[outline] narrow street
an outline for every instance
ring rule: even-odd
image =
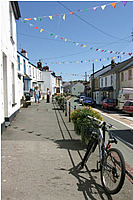
[[[22,108],[11,124],[3,134],[1,143],[2,149],[2,162],[1,166],[2,170],[1,182],[2,188],[2,200],[24,200],[45,200],[60,200],[64,199],[66,200],[111,199],[117,200],[119,199],[123,200],[132,198],[132,184],[126,177],[122,190],[117,194],[112,196],[106,193],[105,192],[102,187],[100,177],[100,173],[93,172],[92,170],[96,168],[96,162],[98,158],[98,147],[96,150],[90,157],[87,163],[87,167],[80,171],[76,170],[85,152],[85,148],[81,143],[80,136],[75,134],[73,125],[64,114],[63,111],[58,109],[55,104],[50,103],[50,104],[45,103],[45,101],[41,101],[40,105],[38,106],[34,103],[27,108]]]

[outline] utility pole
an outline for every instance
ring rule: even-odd
[[[94,86],[94,62],[92,65],[92,72],[93,70],[92,79],[92,87],[91,94],[92,100],[93,98]]]
[[[87,82],[87,72],[85,72],[85,82]]]

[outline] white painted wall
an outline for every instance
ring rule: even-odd
[[[0,104],[1,110],[1,124],[5,121],[5,117],[9,118],[10,116],[20,108],[20,102],[18,98],[18,87],[17,68],[17,47],[16,28],[16,21],[10,5],[10,1],[0,1],[0,8],[1,22],[0,20],[1,28],[1,75],[0,79],[1,85],[0,96],[1,102],[1,106]],[[10,23],[10,17],[11,16],[12,16],[12,36],[14,43],[14,45],[12,42],[10,38],[11,34]],[[16,95],[13,95],[12,84],[13,83],[14,85],[14,94]],[[11,8],[11,14],[10,16],[10,11],[9,8]],[[16,105],[12,106],[13,103],[16,103]]]

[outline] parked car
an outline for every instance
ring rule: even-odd
[[[92,98],[88,97],[84,97],[82,104],[82,105],[87,106],[89,105],[90,106],[94,107],[94,100],[93,102]]]
[[[116,107],[116,103],[114,99],[104,99],[102,102],[102,108],[111,109],[115,108]]]
[[[124,105],[122,111],[129,114],[129,115],[133,116],[133,101],[127,101]]]
[[[86,96],[80,96],[79,101],[79,103],[82,103],[85,97]]]

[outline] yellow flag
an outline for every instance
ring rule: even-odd
[[[63,16],[63,20],[65,20],[65,13]]]
[[[84,45],[83,48],[87,46],[85,45]]]
[[[53,17],[51,16],[48,17],[51,19],[53,19]]]
[[[24,20],[30,20],[28,18],[24,18]]]
[[[64,40],[67,41],[67,39]]]
[[[39,31],[42,32],[44,30],[42,29]]]

